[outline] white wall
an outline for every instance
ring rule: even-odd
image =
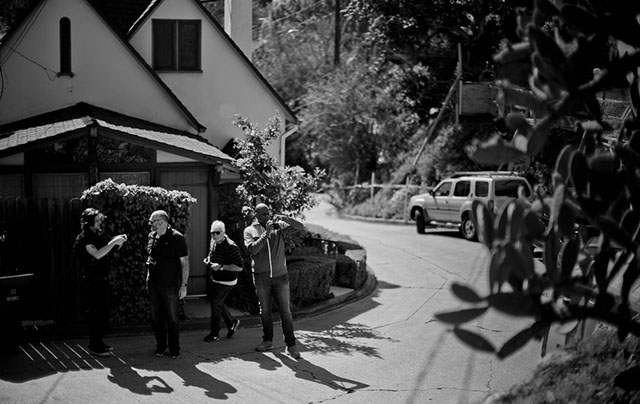
[[[243,132],[232,124],[235,114],[240,114],[255,123],[261,128],[267,125],[268,119],[275,115],[281,106],[276,99],[235,50],[226,42],[223,35],[192,1],[178,0],[164,0],[138,30],[132,34],[130,42],[149,64],[152,65],[152,19],[201,19],[202,45],[202,73],[183,72],[159,73],[162,79],[207,129],[204,135],[213,145],[223,148],[230,139],[243,136]],[[269,153],[279,160],[280,144],[275,140],[269,147]]]
[[[131,51],[123,44],[90,6],[83,0],[47,0],[38,9],[32,25],[25,31],[23,23],[22,29],[15,33],[0,51],[0,58],[5,77],[4,92],[0,101],[0,124],[54,110],[80,102],[85,102],[136,117],[193,133],[198,132],[155,80],[133,56]],[[70,19],[71,31],[72,67],[73,77],[56,77],[59,70],[59,21],[63,16]],[[21,53],[13,52],[9,46],[17,49]]]

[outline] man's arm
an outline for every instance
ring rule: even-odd
[[[286,216],[282,215],[278,215],[274,218],[276,221],[280,221],[285,223],[295,230],[298,231],[304,230],[306,228],[303,223],[293,218]]]
[[[180,258],[181,269],[182,275],[182,280],[179,291],[179,299],[185,299],[187,292],[187,284],[189,276],[189,255],[181,257]]]
[[[267,243],[268,233],[266,232],[263,233],[258,237],[254,239],[254,235],[250,228],[246,228],[244,232],[244,242],[249,252],[252,256],[257,254]]]

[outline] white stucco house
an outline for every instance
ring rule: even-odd
[[[41,0],[0,41],[0,197],[12,197],[69,199],[78,197],[84,189],[105,178],[112,178],[115,182],[157,186],[186,191],[198,199],[188,234],[192,259],[189,293],[203,293],[205,286],[204,268],[200,264],[207,248],[207,225],[218,216],[218,190],[221,184],[238,180],[230,165],[232,140],[244,134],[232,124],[235,114],[241,114],[260,126],[278,113],[283,119],[282,134],[295,127],[296,117],[251,62],[249,53],[251,49],[251,0],[228,0],[224,30],[197,0]],[[284,158],[281,142],[274,142],[268,151],[279,160]],[[95,151],[101,148],[113,151],[106,158]],[[235,41],[227,32],[238,36]]]

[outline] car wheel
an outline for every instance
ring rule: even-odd
[[[417,233],[421,234],[425,234],[425,229],[426,223],[424,214],[423,214],[422,210],[418,209],[415,213],[415,217],[416,227]]]
[[[460,229],[462,236],[466,239],[470,241],[477,241],[477,229],[475,224],[469,216],[465,216],[462,221]]]

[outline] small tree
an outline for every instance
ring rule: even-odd
[[[235,140],[240,156],[234,163],[239,170],[243,183],[237,187],[237,191],[244,204],[251,206],[257,201],[268,203],[274,212],[285,212],[294,216],[304,217],[302,212],[306,209],[312,208],[317,203],[311,194],[319,189],[319,183],[325,174],[324,170],[316,169],[310,174],[306,173],[299,167],[280,167],[274,158],[269,155],[266,150],[269,143],[278,138],[280,134],[280,126],[281,118],[277,115],[270,119],[266,128],[259,132],[253,123],[241,116],[237,116],[233,123],[243,130],[246,136]]]
[[[631,314],[629,296],[631,288],[640,275],[640,134],[638,72],[640,61],[640,26],[635,18],[640,12],[640,3],[582,1],[583,6],[568,4],[557,6],[549,0],[536,0],[533,12],[519,9],[519,28],[523,42],[507,46],[495,57],[498,62],[530,57],[533,67],[530,79],[530,92],[499,82],[502,100],[534,110],[539,120],[533,125],[521,114],[510,114],[505,117],[506,126],[516,133],[510,143],[497,136],[472,150],[472,159],[485,164],[499,165],[527,155],[534,156],[546,145],[552,126],[571,123],[583,136],[578,147],[566,146],[558,156],[553,179],[553,196],[538,194],[538,199],[532,203],[523,198],[507,204],[497,217],[482,203],[476,201],[473,208],[481,240],[490,251],[489,278],[489,293],[484,296],[465,285],[454,283],[451,290],[458,298],[475,306],[468,309],[435,315],[440,321],[455,325],[454,334],[473,348],[495,353],[501,358],[511,355],[533,338],[541,338],[553,323],[571,324],[588,317],[617,325],[619,339],[623,340],[629,333],[640,337],[640,323]],[[459,326],[487,312],[491,308],[514,316],[531,318],[534,322],[497,349],[485,338]],[[596,93],[624,82],[629,86],[633,110],[630,118],[619,128],[613,146],[601,142],[603,133],[613,128],[604,121]],[[600,232],[599,242],[594,251],[579,234],[584,222]],[[545,271],[541,273],[534,271],[532,244],[536,242],[543,243]],[[623,55],[612,51],[621,41],[633,48]],[[612,292],[610,286],[617,277],[622,278],[619,294]],[[540,213],[548,213],[549,220],[545,227],[540,219]]]

